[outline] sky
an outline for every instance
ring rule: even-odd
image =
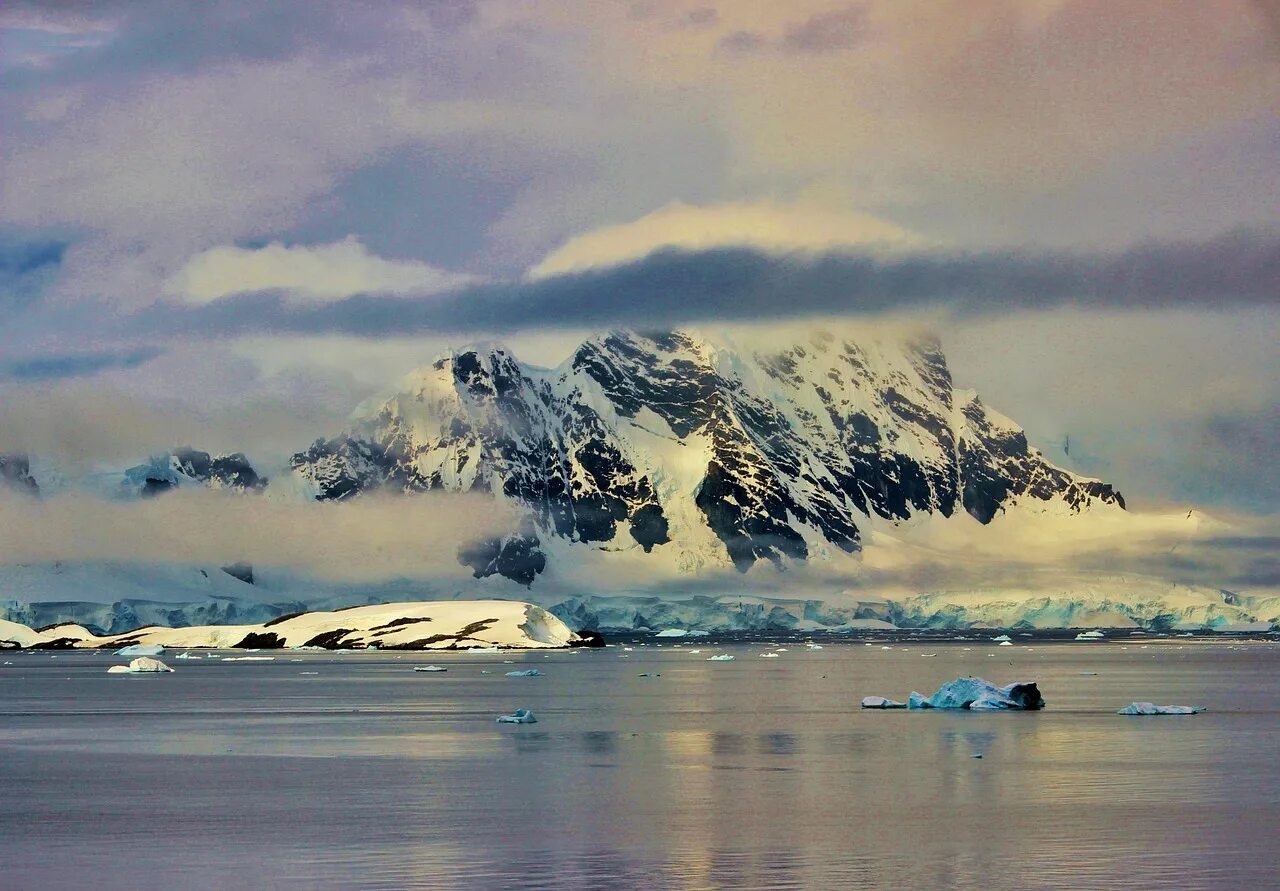
[[[618,326],[747,325],[810,318],[854,326],[892,319],[930,328],[943,340],[956,380],[1019,422],[1055,462],[1113,482],[1135,506],[1189,505],[1271,518],[1280,510],[1280,130],[1280,6],[1270,0],[855,2],[512,0],[508,2],[8,2],[0,13],[0,451],[25,450],[77,467],[131,463],[177,444],[247,453],[269,465],[340,427],[354,406],[448,346],[498,337],[531,362],[557,363],[585,333]]]

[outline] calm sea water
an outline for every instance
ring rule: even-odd
[[[760,659],[765,645],[697,643],[543,654],[278,654],[274,662],[169,661],[177,673],[158,677],[108,676],[109,655],[0,653],[0,676],[0,888],[262,888],[1252,888],[1277,887],[1280,865],[1280,645],[1166,642],[1038,643],[997,649],[986,642],[873,645],[825,640],[821,651],[780,636],[787,653]],[[1040,713],[917,713],[860,711],[862,695],[905,696],[971,673],[996,681],[1036,680],[1049,705]],[[1208,705],[1210,712],[1187,718],[1123,718],[1113,712],[1133,700]],[[497,725],[494,716],[523,705],[539,716],[535,726]],[[504,671],[537,666],[545,677],[508,679]],[[447,674],[414,673],[413,664],[446,664]],[[734,653],[735,662],[706,662],[716,652]]]

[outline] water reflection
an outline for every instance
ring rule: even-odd
[[[141,874],[159,886],[200,887],[211,874],[225,887],[498,888],[765,888],[818,887],[1095,888],[1126,882],[1146,888],[1264,887],[1280,865],[1271,835],[1280,818],[1273,731],[1280,722],[1280,652],[1189,653],[1163,664],[1137,649],[1036,646],[1034,671],[1051,707],[1037,714],[863,712],[855,707],[860,695],[933,688],[965,671],[961,651],[921,660],[909,647],[887,651],[833,643],[818,653],[790,652],[763,668],[748,658],[718,665],[676,650],[556,655],[539,662],[547,677],[519,688],[462,658],[428,688],[393,663],[373,657],[320,663],[324,683],[302,683],[286,670],[186,666],[166,684],[104,684],[98,657],[81,657],[47,674],[0,675],[0,785],[14,806],[0,812],[0,854],[7,887],[64,887],[129,888]],[[1213,711],[1184,721],[1123,719],[1112,712],[1133,698],[1183,699],[1212,704]],[[492,718],[522,704],[540,717],[533,726],[495,725]],[[150,826],[164,826],[164,845],[156,845]],[[638,682],[637,670],[663,675]]]

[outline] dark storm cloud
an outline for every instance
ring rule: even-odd
[[[38,300],[43,290],[53,282],[61,266],[67,246],[66,242],[8,237],[0,232],[0,322],[10,314],[25,307]]]
[[[450,293],[408,298],[362,295],[323,305],[294,303],[278,292],[236,295],[199,308],[161,306],[137,318],[137,326],[151,333],[157,326],[171,333],[220,336],[270,332],[305,334],[337,333],[374,337],[425,332],[509,331],[558,327],[661,326],[712,321],[753,321],[817,315],[859,316],[938,307],[966,317],[1072,305],[1110,309],[1258,307],[1280,305],[1280,237],[1255,233],[1230,235],[1210,242],[1155,245],[1115,254],[1016,252],[930,253],[884,257],[853,253],[771,255],[747,248],[726,248],[694,253],[665,250],[628,264],[538,280],[479,285]]]
[[[0,380],[6,379],[18,381],[40,381],[89,376],[106,370],[135,368],[161,355],[161,350],[149,347],[118,352],[114,351],[41,356],[4,362],[0,362]]]

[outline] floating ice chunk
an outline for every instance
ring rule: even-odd
[[[230,657],[224,657],[221,661],[228,662],[256,662],[275,661],[275,657],[269,656],[234,656]]]
[[[477,647],[469,648],[467,652],[474,654],[479,654],[498,653],[502,651],[500,647],[496,646],[490,646],[486,647]]]
[[[654,636],[658,638],[683,638],[689,633],[687,629],[669,628],[657,632]]]
[[[1075,637],[1075,640],[1083,641],[1104,639],[1105,635],[1101,631],[1095,630],[1078,633]]]
[[[1007,639],[998,644],[998,646],[1013,646],[1013,642]]]
[[[415,666],[412,671],[419,672],[428,672],[432,673],[441,672],[445,672],[449,669],[445,667],[432,664],[433,665],[419,666]]]
[[[1012,640],[1007,634],[1003,634],[992,638],[992,641],[997,642],[1008,642]]]
[[[690,654],[700,654],[702,651],[699,649],[692,649],[687,652]]]
[[[819,650],[823,649],[823,646],[818,644],[813,643],[809,643],[805,646],[810,650]]]
[[[759,654],[761,658],[778,658],[779,654],[776,652],[767,652]]]
[[[516,709],[513,714],[505,715],[501,715],[495,720],[498,723],[527,724],[536,723],[537,719],[529,709],[525,708]]]
[[[735,657],[730,654],[719,654],[710,657],[705,661],[733,661]]]
[[[189,651],[185,651],[173,657],[176,659],[188,660],[195,659],[202,659],[203,657],[199,655],[192,655]]]
[[[150,657],[163,654],[165,650],[164,646],[152,645],[133,644],[122,648],[115,651],[114,656],[133,657],[146,656]]]
[[[917,692],[911,692],[907,706],[912,709],[1025,710],[1037,710],[1045,705],[1035,682],[1017,682],[1000,688],[981,678],[960,678],[944,685],[932,696],[927,698]]]
[[[878,696],[867,696],[862,699],[861,704],[861,708],[868,709],[906,709],[908,704]]]
[[[526,677],[539,677],[544,675],[539,669],[533,668],[535,669],[519,670],[506,672],[505,676],[513,678]]]
[[[1148,702],[1134,702],[1118,711],[1117,714],[1128,716],[1179,715],[1190,715],[1204,712],[1205,708],[1200,706],[1158,705]]]
[[[115,665],[108,668],[108,673],[154,673],[173,672],[174,670],[157,659],[146,657],[141,657],[132,660],[128,666]]]

